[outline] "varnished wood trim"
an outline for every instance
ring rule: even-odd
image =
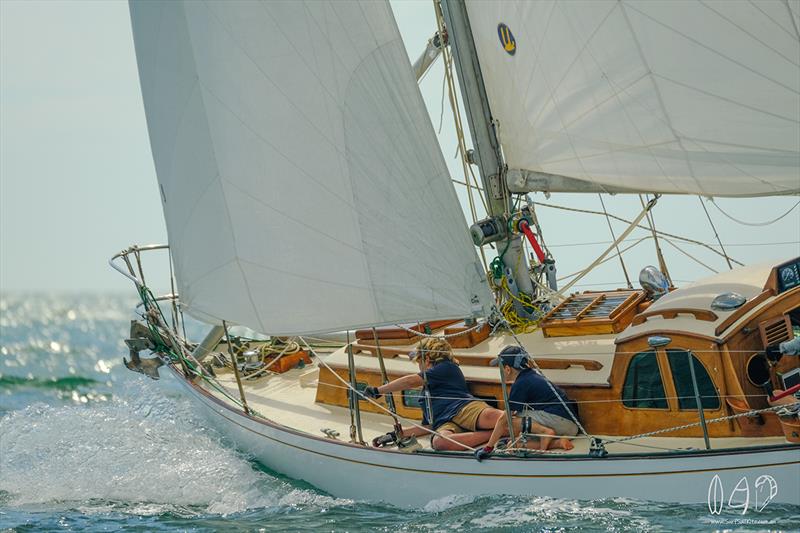
[[[719,318],[717,314],[709,310],[693,308],[677,308],[675,309],[669,309],[653,311],[642,313],[634,317],[631,325],[638,325],[647,321],[650,317],[661,316],[665,319],[674,319],[680,314],[691,314],[698,320],[709,321],[713,322]]]
[[[644,291],[636,291],[632,294],[609,315],[609,319],[614,320],[621,314],[628,311],[631,308],[638,305],[645,297]]]
[[[594,307],[605,299],[605,294],[601,294],[596,297],[582,310],[574,317],[574,321],[579,321],[584,315],[591,311]]]
[[[799,286],[782,293],[776,296],[769,306],[765,306],[735,329],[728,331],[724,337],[723,342],[728,342],[745,328],[757,329],[759,320],[764,320],[764,315],[771,316],[770,310],[779,309],[783,306],[785,306],[784,310],[776,314],[783,314],[800,306],[800,286]],[[789,303],[785,302],[789,299]],[[750,333],[746,331],[743,333]]]
[[[597,371],[602,370],[604,366],[601,362],[591,359],[584,359],[574,358],[568,359],[558,358],[534,358],[535,362],[543,369],[566,369],[572,366],[581,366],[588,371]],[[489,366],[491,361],[497,358],[495,355],[473,355],[455,354],[461,364],[468,366]],[[395,358],[400,355],[408,355],[408,350],[404,349],[388,348],[381,346],[381,352],[385,358]],[[353,344],[353,354],[367,353],[374,356],[377,350],[375,346],[367,346],[360,344]],[[337,367],[336,363],[332,363],[331,366]]]
[[[714,337],[700,334],[692,332],[676,330],[656,330],[652,331],[645,331],[624,339],[622,342],[615,340],[615,343],[619,346],[639,339],[656,335],[672,336],[681,336],[693,338],[716,343],[721,343]]]
[[[382,327],[376,329],[379,340],[388,339],[409,339],[414,343],[417,337],[416,335],[400,327]],[[459,319],[449,319],[445,320],[428,321],[412,326],[406,329],[419,332],[424,332],[426,327],[433,331],[461,322]],[[374,333],[372,329],[362,329],[356,331],[355,335],[357,339],[374,339]]]

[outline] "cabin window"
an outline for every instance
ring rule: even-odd
[[[644,408],[667,409],[668,405],[655,350],[636,354],[631,360],[627,372],[623,388],[622,398],[624,406],[630,408]]]
[[[423,393],[421,389],[411,389],[402,391],[402,402],[405,407],[420,409],[420,403],[419,399]]]
[[[696,410],[697,408],[688,355],[688,351],[676,349],[667,349],[666,351],[678,398],[678,402],[680,410]],[[720,400],[714,383],[703,365],[696,356],[691,355],[703,409],[715,410],[720,408]]]

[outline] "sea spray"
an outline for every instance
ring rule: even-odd
[[[25,505],[52,502],[100,500],[106,501],[164,503],[182,506],[205,507],[209,512],[228,513],[272,505],[293,487],[263,474],[228,446],[223,445],[217,436],[197,424],[186,400],[164,396],[164,388],[141,377],[120,388],[122,392],[110,402],[88,408],[82,405],[54,406],[38,404],[11,413],[0,419],[0,490],[9,494],[11,505]]]

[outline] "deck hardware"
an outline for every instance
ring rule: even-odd
[[[715,310],[726,311],[731,311],[740,307],[747,302],[747,298],[740,294],[735,292],[726,292],[718,295],[714,298],[711,304],[711,308]]]
[[[400,440],[397,444],[398,450],[405,453],[412,453],[422,449],[423,447],[418,441],[416,437],[411,436],[400,439]]]
[[[328,438],[335,440],[337,440],[340,435],[341,434],[337,431],[333,429],[329,428],[321,428],[320,431]]]
[[[662,272],[654,266],[647,266],[640,271],[639,278],[639,284],[653,300],[657,300],[664,295],[668,293],[669,289],[669,282]]]
[[[592,437],[590,441],[589,452],[589,456],[596,458],[603,458],[607,456],[609,452],[605,449],[605,445],[601,439],[596,437]]]
[[[671,343],[671,338],[664,336],[652,336],[648,338],[648,345],[653,348],[662,347],[667,345]]]

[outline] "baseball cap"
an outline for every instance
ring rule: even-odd
[[[490,366],[498,366],[501,359],[504,366],[508,366],[518,370],[521,370],[529,367],[528,359],[529,355],[521,346],[507,346],[501,350],[497,358],[490,361]]]

